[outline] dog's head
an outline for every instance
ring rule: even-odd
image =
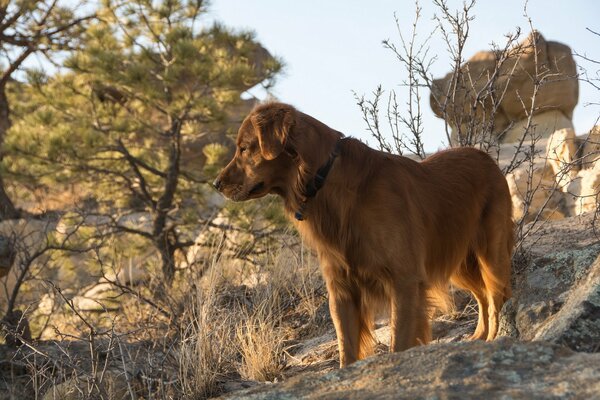
[[[258,107],[247,116],[241,125],[236,142],[236,151],[232,161],[220,172],[213,185],[227,197],[235,201],[242,201],[262,197],[269,193],[283,194],[284,189],[289,185],[289,180],[294,166],[293,157],[293,151],[286,147],[289,136],[296,124],[297,118],[297,111],[291,106],[279,103],[269,103]]]

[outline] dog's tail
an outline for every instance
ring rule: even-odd
[[[427,309],[429,317],[432,318],[439,312],[446,314],[452,314],[455,310],[455,304],[453,298],[450,293],[449,286],[447,283],[437,282],[429,285],[427,289]]]

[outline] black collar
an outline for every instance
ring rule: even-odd
[[[324,184],[327,176],[331,169],[336,158],[339,156],[341,148],[341,143],[344,138],[343,137],[337,140],[335,147],[328,160],[325,164],[318,169],[314,177],[306,185],[304,193],[306,198],[300,206],[300,209],[296,211],[295,218],[300,221],[304,220],[304,211],[307,201],[315,196]]]

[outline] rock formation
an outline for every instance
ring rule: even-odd
[[[241,392],[233,392],[227,399],[269,400],[282,399],[450,399],[475,399],[498,398],[514,399],[593,398],[600,390],[600,354],[575,353],[559,346],[546,343],[520,343],[510,339],[504,338],[491,343],[476,342],[446,343],[417,347],[401,353],[388,354],[356,363],[345,369],[336,370],[327,374],[306,374],[297,376],[279,384],[255,387]]]
[[[465,63],[457,74],[451,72],[443,78],[434,80],[430,98],[431,108],[438,117],[445,119],[452,128],[452,140],[457,144],[459,129],[463,135],[473,119],[475,130],[490,130],[501,142],[508,143],[518,141],[523,135],[524,129],[528,124],[528,115],[532,112],[531,126],[536,130],[536,134],[546,137],[558,129],[573,128],[572,119],[574,108],[578,101],[579,90],[576,67],[570,47],[557,42],[546,41],[540,33],[534,31],[527,38],[504,53],[499,50],[478,52]],[[540,84],[536,89],[535,80],[536,76]]]
[[[598,352],[600,344],[600,242],[593,232],[593,214],[589,213],[582,216],[553,222],[539,228],[533,227],[534,233],[524,242],[524,247],[527,251],[521,258],[517,257],[513,265],[513,295],[503,309],[503,327],[499,333],[524,340],[547,341],[566,346],[577,351]]]
[[[526,223],[539,217],[544,220],[580,215],[597,209],[600,186],[600,127],[595,127],[586,135],[576,136],[574,130],[569,128],[555,131],[546,138],[539,139],[535,145],[536,153],[532,164],[528,161],[506,175],[513,201],[513,218],[517,221],[524,217]],[[502,144],[500,148],[499,162],[501,167],[506,167],[515,154],[515,144]]]

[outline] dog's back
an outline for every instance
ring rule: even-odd
[[[422,214],[432,214],[432,218],[425,218],[429,223],[427,263],[427,267],[443,264],[455,264],[465,259],[468,250],[475,250],[485,245],[493,231],[509,231],[511,240],[506,246],[511,252],[513,227],[512,216],[512,204],[509,190],[506,180],[496,164],[487,153],[471,148],[458,148],[440,152],[428,158],[421,164],[427,175],[426,181],[419,185],[422,191],[421,202],[425,207]]]

